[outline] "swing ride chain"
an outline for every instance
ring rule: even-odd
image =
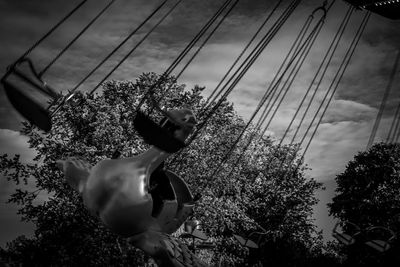
[[[384,95],[382,99],[380,107],[370,136],[367,145],[366,149],[370,148],[375,138],[383,112],[385,108],[386,102],[389,95],[390,90],[391,90],[394,79],[398,65],[400,57],[400,50],[399,50],[396,57],[392,71],[389,78],[389,81],[386,87]],[[392,130],[392,125],[389,132],[389,136],[390,135]],[[396,110],[397,114],[398,110]]]
[[[273,85],[276,84],[276,80],[278,76],[289,57],[295,47],[294,45],[293,45],[288,53],[285,58],[283,63],[281,65],[275,76],[270,84],[269,88],[267,89],[273,91],[272,95],[264,109],[264,110],[258,121],[256,125],[255,131],[259,130],[264,123],[265,121],[272,109],[272,107],[270,107],[271,101],[275,94],[276,90],[274,90]],[[299,39],[307,30],[313,18],[313,14],[315,13],[315,9],[313,13],[309,17],[309,23],[305,22],[302,29],[296,39],[294,43],[295,44],[297,43]],[[263,133],[265,133],[266,129],[265,128]],[[277,89],[276,85],[275,87],[274,85],[275,89]],[[297,50],[299,48],[296,48],[296,52]]]
[[[219,95],[220,95],[221,91],[217,93],[218,90],[242,57],[247,51],[258,35],[275,12],[282,2],[284,0],[279,0],[271,11],[267,16],[263,22],[258,28],[257,30],[241,52],[237,57],[223,77],[218,84],[211,93],[204,104],[204,107],[199,116],[201,118],[206,114],[206,110],[210,108],[210,103],[215,102]],[[201,126],[197,128],[197,131],[193,134],[192,139],[188,142],[187,146],[190,145],[191,141],[196,138],[199,133],[199,129],[206,124],[201,123]],[[180,150],[174,157],[170,162],[170,164],[175,164],[179,155],[184,150]]]
[[[313,17],[313,16],[318,10],[322,10],[324,13],[322,17],[321,18],[323,24],[324,19],[325,21],[327,11],[326,8],[327,2],[326,0],[322,6],[317,8],[312,12],[311,17],[312,19]],[[329,10],[331,6],[332,6],[335,1],[332,1],[331,5],[328,8]],[[195,139],[192,136],[191,140]],[[228,154],[229,156],[229,153]]]
[[[217,103],[212,107],[205,107],[202,112],[200,117],[205,116],[200,124],[192,135],[186,145],[190,145],[193,141],[198,136],[200,132],[208,122],[211,117],[216,111],[219,107],[236,85],[240,79],[244,76],[244,74],[254,62],[256,57],[258,57],[261,52],[267,45],[283,23],[288,17],[290,12],[294,10],[294,9],[300,1],[293,1],[286,9],[286,10],[277,20],[271,28],[258,43],[255,47],[225,84],[215,98],[216,99],[225,89],[232,81],[232,83]],[[281,2],[278,3],[267,18],[267,21],[272,14],[277,9]],[[228,72],[230,71],[237,62],[243,53],[235,60],[235,61]],[[266,21],[264,21],[259,30],[254,34],[256,35],[260,32],[261,28],[265,25]],[[252,41],[256,38],[254,36],[246,46],[245,49],[247,49]],[[177,159],[177,154],[172,161],[172,163],[175,163]],[[209,112],[205,111],[210,108]],[[214,91],[218,88],[219,84]]]
[[[323,64],[327,58],[329,53],[331,50],[338,36],[339,36],[339,41],[343,33],[345,26],[342,25],[347,25],[348,20],[351,13],[352,8],[350,7],[342,23],[331,44],[314,77],[308,89],[299,106],[296,111],[295,115],[294,115],[278,145],[280,147],[290,128],[301,107],[304,102],[306,97],[311,89],[313,84],[319,73],[322,68]],[[292,144],[300,126],[303,121],[304,117],[319,86],[325,73],[331,59],[332,59],[333,53],[332,54],[325,69],[324,70],[319,82],[309,103],[308,107],[305,112],[294,136],[289,144]],[[331,3],[327,9],[325,9],[326,4],[314,10],[313,14],[319,10],[323,10],[325,19],[327,13],[333,5],[335,0],[331,2]],[[281,169],[288,156],[288,153],[280,163],[279,169]],[[272,117],[267,125],[263,131],[261,135],[262,136],[264,135],[273,117]],[[334,50],[335,51],[338,44],[337,40]]]
[[[241,64],[239,67],[227,82],[226,82],[222,90],[227,87],[228,88],[223,94],[219,101],[215,104],[207,114],[205,118],[199,127],[199,128],[193,135],[190,139],[189,144],[196,138],[199,133],[199,130],[203,128],[210,118],[216,111],[231,92],[238,82],[242,78],[249,68],[254,62],[261,52],[270,41],[272,38],[271,36],[275,35],[278,30],[277,30],[283,23],[288,17],[288,13],[286,13],[282,16],[276,21],[272,27],[263,38],[257,45],[253,50]],[[287,7],[287,12],[293,11],[295,7],[300,1],[294,1],[292,6]],[[233,83],[228,87],[229,83]]]
[[[313,100],[320,86],[336,50],[347,26],[350,18],[354,10],[353,6],[349,8],[339,27],[339,28],[334,37],[316,73],[307,90],[306,94],[300,104],[297,110],[299,111],[303,102],[304,102],[305,98],[312,87],[327,58],[328,60],[326,65],[313,93],[305,110],[298,126],[291,140],[290,145],[292,145],[298,133],[311,106]],[[288,152],[285,157],[280,161],[279,170],[283,167],[284,162],[288,159],[289,155]],[[289,165],[291,165],[294,160],[297,153],[301,145],[304,140],[302,140],[300,144],[296,149],[296,152],[292,158]],[[283,143],[283,138],[282,137],[279,146]],[[292,119],[291,124],[293,120],[294,121],[296,115]],[[286,130],[288,132],[290,124]],[[328,59],[328,57],[329,53],[330,55]]]
[[[48,70],[64,53],[75,43],[77,39],[81,37],[86,31],[99,17],[103,15],[116,0],[112,0],[92,19],[70,42],[51,60],[51,61],[44,69],[39,72],[38,76],[41,77],[45,74]]]
[[[385,142],[388,143],[398,142],[399,136],[400,134],[399,127],[398,127],[400,123],[400,115],[399,117],[400,111],[400,101],[399,101],[391,124],[390,129]],[[399,52],[400,54],[400,51]],[[396,136],[398,137],[395,137]]]
[[[29,54],[44,40],[51,34],[62,24],[71,16],[84,4],[89,0],[84,0],[81,2],[72,10],[55,25],[43,36],[30,47],[16,62],[18,62],[24,58]]]
[[[288,86],[285,85],[288,83],[289,79],[286,80],[280,92],[271,107],[270,112],[275,104],[279,97],[283,89],[286,87],[285,93],[276,107],[272,115],[271,119],[266,127],[268,127],[272,119],[275,115],[278,109],[292,84],[309,52],[319,33],[326,17],[325,3],[323,4],[325,5],[314,10],[307,21],[305,25],[307,25],[307,22],[310,18],[310,23],[314,16],[315,12],[321,9],[325,12],[312,31],[304,42],[300,47],[300,41],[294,55],[275,85],[273,86],[277,89],[283,77],[301,51],[301,53],[289,75],[289,77],[292,76],[291,80]],[[244,133],[249,126],[251,122],[259,111],[263,103],[260,103],[258,107],[253,114],[249,121],[228,152],[224,158],[222,162],[223,164],[227,160],[242,137]],[[250,144],[254,135],[250,137],[250,141],[248,145],[246,145],[242,152],[239,156],[234,165],[235,166],[240,160]],[[235,168],[234,166],[233,168],[226,177],[228,177],[233,171]],[[217,170],[213,175],[214,177],[218,172]],[[263,98],[264,102],[267,100]]]
[[[191,63],[197,55],[220,26],[231,12],[237,4],[239,1],[240,0],[236,0],[231,6],[227,12],[225,13],[223,17],[209,34],[205,39],[203,42],[195,52],[182,69],[176,76],[176,79],[179,79],[182,74],[187,68]]]
[[[336,0],[333,0],[329,6],[329,7],[326,8],[328,1],[324,1],[323,5],[315,9],[314,10],[310,16],[311,19],[314,18],[315,13],[319,10],[323,10],[323,14],[319,22],[319,23],[324,24],[324,22],[326,18],[327,13],[333,5],[334,4]],[[267,125],[264,129],[261,135],[262,136],[264,135],[270,124],[271,123],[274,116],[274,114],[270,119]],[[287,133],[286,130],[284,136],[281,140],[279,144],[280,146],[282,142]],[[291,121],[289,128],[293,122]],[[320,31],[321,29],[317,30]],[[264,122],[265,121],[261,122],[264,123]],[[268,112],[270,112],[269,110]]]
[[[33,74],[35,78],[41,82],[43,86],[37,86],[40,90],[50,96],[56,101],[60,96],[56,91],[49,86],[42,78],[45,73],[70,47],[81,36],[116,0],[111,0],[109,4],[104,7],[97,16],[90,21],[59,53],[52,59],[50,63],[39,72],[37,72],[31,60],[26,56],[29,54],[44,40],[51,34],[62,24],[74,14],[81,6],[87,2],[87,0],[84,0],[79,4],[55,25],[41,38],[33,45],[15,62],[11,65],[7,67],[7,73],[2,77],[2,81],[6,79],[13,71],[22,78],[26,80],[28,78],[23,75],[17,70],[17,66],[24,62],[27,62],[29,67]],[[56,103],[53,100],[47,109],[48,110]]]
[[[368,11],[364,17],[362,22],[357,32],[355,37],[352,42],[344,58],[347,62],[343,61],[338,70],[330,87],[334,85],[333,84],[334,80],[338,77],[336,84],[331,94],[320,118],[306,147],[303,153],[302,157],[304,158],[305,153],[308,149],[311,142],[314,137],[317,130],[322,121],[322,119],[325,114],[327,109],[331,102],[341,80],[348,66],[357,46],[365,29],[371,15],[371,11]],[[341,73],[339,74],[340,69]],[[327,97],[327,93],[326,96],[324,97]]]
[[[1,82],[4,83],[8,76],[12,73],[14,73],[21,78],[27,82],[33,84],[35,84],[35,87],[42,91],[44,93],[50,96],[55,99],[57,99],[60,95],[53,89],[44,81],[42,80],[34,66],[32,60],[27,57],[22,58],[13,64],[8,66],[5,75],[2,77]],[[38,85],[32,80],[17,69],[17,66],[25,62],[27,63],[30,70],[35,78],[39,80],[42,84],[43,86]]]
[[[145,20],[134,29],[120,44],[116,47],[100,62],[74,87],[69,92],[62,100],[54,110],[53,110],[51,115],[53,115],[58,112],[59,109],[68,101],[73,97],[75,91],[98,69],[124,44],[140,29],[144,26],[144,24],[152,18],[165,4],[168,0],[164,0],[155,10],[153,10],[151,14],[147,16]],[[90,93],[92,94],[94,93],[93,89]]]
[[[240,0],[235,0],[235,2],[231,5],[229,9],[224,15],[214,28],[203,41],[202,43],[187,62],[180,72],[176,75],[175,79],[179,79],[179,78],[189,65],[194,59],[208,41],[213,35],[220,26],[231,12]],[[153,105],[153,108],[158,106],[158,104],[154,105],[155,101],[155,99],[152,94],[151,96],[150,94]],[[228,6],[231,1],[228,1],[224,7],[225,8]],[[187,128],[187,126],[183,124],[178,124],[182,127]],[[163,98],[166,92],[165,92],[164,93],[159,99]],[[167,91],[169,88],[166,90],[165,91]]]
[[[320,20],[316,26],[317,31],[313,30],[309,35],[313,37],[305,41],[306,46],[289,75],[290,79],[289,85],[287,86],[285,85],[289,82],[289,78],[287,79],[282,87],[282,89],[286,87],[285,93],[281,98],[272,115],[271,119],[275,116],[276,113],[287,93],[305,60],[310,51],[312,46],[316,39],[322,27],[323,22],[320,25],[321,20],[324,20],[326,13],[325,13],[324,17]],[[259,128],[264,122],[272,108],[275,104],[280,94],[280,92],[277,97],[270,107],[269,111],[262,122],[263,117],[260,117],[260,119],[257,123],[257,125],[239,156],[236,160],[233,166],[234,166],[226,177],[229,177],[234,171],[239,162],[242,158],[252,142],[256,136],[256,132]],[[250,120],[251,121],[259,111],[264,104],[266,100],[269,96],[273,89],[271,90],[267,90],[266,94],[263,96],[264,102],[260,103],[260,107],[256,110]],[[270,120],[265,128],[267,128],[272,121]],[[278,86],[279,84],[281,80],[280,78],[277,84]],[[247,125],[243,131],[247,129],[249,125]],[[281,77],[285,74],[286,70],[285,71]],[[277,86],[274,86],[275,89],[277,89]],[[311,14],[310,17],[314,17]],[[266,108],[269,106],[267,104]]]
[[[296,151],[295,155],[298,153],[300,146],[304,141],[305,137],[310,129],[318,114],[322,107],[322,106],[326,99],[328,99],[327,104],[326,104],[310,138],[300,158],[301,160],[297,165],[295,169],[294,168],[294,173],[296,173],[300,166],[301,161],[304,160],[304,157],[318,129],[335,93],[348,65],[349,65],[351,59],[364,31],[369,19],[372,13],[369,10],[365,15],[350,46],[347,51],[345,56],[336,73],[334,78],[331,83],[326,93],[322,102],[314,116],[312,121],[307,129],[307,130],[301,141],[299,146]],[[285,173],[285,177],[291,172],[292,168],[291,168]],[[332,91],[330,96],[331,97],[327,98],[330,91]],[[293,162],[295,158],[290,161]]]
[[[50,35],[61,25],[70,17],[82,6],[89,0],[83,0],[73,9],[56,24],[45,34],[39,39],[18,58],[15,62],[11,64],[7,67],[6,72],[2,77],[1,80],[2,82],[9,76],[11,72],[13,72],[18,65],[25,61],[27,61],[36,78],[38,78],[44,85],[47,88],[46,83],[43,82],[38,74],[34,68],[31,61],[26,57],[41,43]]]
[[[233,0],[226,0],[222,6],[218,10],[202,28],[191,41],[184,49],[167,69],[153,85],[149,88],[144,96],[143,96],[136,109],[136,112],[138,112],[144,103],[147,98],[149,98],[152,104],[152,106],[173,122],[175,124],[181,126],[179,127],[187,128],[187,125],[183,123],[178,121],[172,117],[165,111],[162,109],[154,98],[153,92],[155,88],[160,86],[168,77],[171,73],[187,54],[193,47],[200,38],[210,27],[220,15],[223,11]]]
[[[224,157],[219,165],[219,167],[213,172],[212,176],[214,176],[219,172],[220,168],[222,165],[228,158],[237,144],[240,139],[243,135],[245,131],[241,131],[241,132],[236,140]],[[277,28],[274,28],[274,32],[273,35],[275,35],[279,28],[283,25],[284,21],[288,18],[290,14],[294,9],[300,1],[296,1],[298,2],[294,2],[293,6],[290,7],[290,12],[286,13],[284,17],[284,20],[279,21]],[[267,38],[267,42],[262,44],[261,49],[264,49],[265,47],[269,42],[272,38],[272,37],[268,39]],[[225,93],[223,98],[226,98],[226,94],[233,89],[231,85],[227,92]],[[263,50],[258,50],[256,54],[258,56],[261,52]],[[246,125],[244,129],[245,130],[249,125],[250,120]],[[236,85],[238,79],[236,78],[234,83],[233,84]],[[241,73],[240,75],[240,79],[244,74]],[[246,70],[250,67],[246,66],[245,68]],[[254,62],[255,59],[252,59],[251,62]],[[252,116],[251,120],[255,117],[253,116]]]
[[[93,94],[114,72],[138,47],[139,45],[143,43],[150,34],[168,17],[175,9],[180,3],[183,0],[179,0],[157,23],[153,26],[133,48],[121,59],[105,77],[103,77],[101,81],[91,90],[89,94]]]

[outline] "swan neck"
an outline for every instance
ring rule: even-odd
[[[171,154],[157,148],[153,146],[148,150],[146,151],[140,156],[143,161],[151,163],[150,164],[149,169],[149,173],[152,173],[161,163],[167,159],[170,154],[171,156]]]

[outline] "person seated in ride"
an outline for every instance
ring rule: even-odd
[[[171,154],[153,146],[143,153],[132,158],[106,159],[99,162],[93,167],[85,161],[75,158],[57,161],[58,166],[63,172],[68,183],[81,194],[85,205],[92,213],[100,217],[103,222],[118,234],[128,237],[147,230],[152,227],[159,231],[157,224],[152,221],[152,217],[156,216],[160,211],[154,208],[160,206],[160,202],[174,197],[173,192],[161,189],[168,187],[169,180],[163,169],[163,162]],[[173,130],[173,136],[184,142],[196,125],[196,120],[192,112],[188,109],[167,111],[167,114],[183,126],[176,125],[167,119],[162,120],[162,127],[167,127]]]
[[[63,172],[68,183],[81,194],[85,205],[92,213],[100,217],[103,223],[109,227],[112,231],[121,236],[127,238],[130,244],[140,249],[150,256],[154,258],[160,267],[207,267],[180,239],[174,238],[169,235],[176,231],[192,213],[195,200],[192,196],[189,189],[182,179],[172,172],[163,170],[163,161],[171,154],[164,151],[159,148],[153,146],[140,155],[131,158],[111,159],[106,159],[99,162],[93,167],[85,161],[74,158],[57,161],[58,166]],[[162,120],[161,126],[171,131],[174,137],[183,142],[193,130],[196,124],[196,120],[192,112],[187,109],[167,111],[167,118],[172,117],[174,122],[167,119]]]

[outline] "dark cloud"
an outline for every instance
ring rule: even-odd
[[[307,161],[313,169],[311,175],[319,180],[330,180],[357,151],[364,148],[394,61],[394,55],[400,44],[400,23],[373,14],[364,35],[314,141],[310,148]],[[151,13],[162,0],[117,0],[107,13],[76,42],[45,76],[49,84],[62,91],[72,88],[81,79]],[[224,0],[212,1],[184,0],[177,8],[109,79],[134,79],[143,72],[163,72],[212,15],[222,4]],[[186,83],[190,87],[196,84],[207,85],[206,94],[214,87],[277,1],[253,0],[241,0],[233,11],[181,78],[181,82]],[[45,0],[41,1],[23,0],[15,1],[5,0],[0,2],[0,71],[5,71],[6,66],[11,63],[80,1]],[[322,0],[304,0],[246,75],[229,98],[235,105],[240,115],[248,118],[279,66],[304,21],[314,9],[322,4]],[[269,130],[278,139],[293,115],[347,9],[343,1],[336,1],[326,20],[324,27],[304,66]],[[63,26],[31,54],[39,69],[43,68],[109,0],[94,0],[88,2]],[[101,68],[79,90],[90,90],[141,38],[159,18],[159,14],[130,40]],[[4,91],[0,89],[0,128],[18,129],[21,118],[11,107],[6,99]],[[361,11],[355,13],[326,77],[331,79],[362,17]],[[400,97],[394,86],[388,103],[382,127],[390,126],[390,117]],[[329,83],[325,83],[316,99],[320,101]],[[169,1],[161,13],[165,12],[175,1]],[[290,1],[284,1],[281,11]],[[377,135],[385,136],[385,129]],[[279,10],[273,18],[277,18]],[[398,77],[395,85],[400,82]]]
[[[384,18],[378,15],[373,15],[370,20],[363,36],[341,85],[338,92],[337,97],[341,99],[356,101],[378,108],[379,107],[392,70],[397,51],[400,51],[400,21],[395,21]],[[396,92],[396,87],[400,81],[400,69],[397,69],[395,76],[394,85],[388,102],[386,108],[387,115],[393,115],[395,107],[396,107],[400,96]]]

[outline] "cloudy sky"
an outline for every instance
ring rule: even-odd
[[[306,156],[306,162],[311,169],[307,175],[325,183],[327,190],[318,192],[320,203],[315,209],[316,222],[328,238],[333,224],[325,206],[334,194],[334,177],[343,170],[355,153],[365,149],[400,43],[400,21],[393,21],[378,15],[372,15],[364,34],[327,113]],[[156,0],[116,0],[109,10],[62,56],[44,76],[45,80],[60,91],[72,88],[140,23],[162,1]],[[236,7],[181,77],[179,82],[186,84],[188,89],[196,84],[206,86],[205,97],[211,92],[249,40],[277,1],[255,0],[240,0]],[[176,9],[117,70],[109,79],[133,80],[143,72],[163,72],[213,13],[223,4],[223,0],[184,0]],[[0,71],[2,72],[64,15],[81,1],[78,0],[65,1],[59,0],[21,0],[17,1],[0,0]],[[248,118],[273,77],[308,15],[324,1],[318,0],[304,0],[228,98],[242,117]],[[348,7],[342,0],[337,0],[329,12],[323,28],[281,107],[271,124],[268,132],[278,141],[290,121],[300,100],[311,81]],[[71,19],[36,49],[30,56],[40,70],[89,22],[110,0],[89,0]],[[24,161],[29,162],[36,154],[28,148],[26,138],[18,133],[22,118],[12,109],[5,96],[4,90],[0,88],[0,153],[21,154]],[[4,204],[14,187],[0,176],[0,247],[17,235],[31,233],[33,227],[19,222],[15,207]],[[89,90],[137,43],[176,0],[169,0],[164,8],[79,89]],[[364,13],[358,10],[352,17],[341,42],[316,99],[320,101],[358,27]],[[388,132],[396,106],[400,100],[399,89],[400,76],[399,69],[375,140],[383,140]],[[284,0],[283,7],[290,1]],[[311,121],[312,114],[305,121]]]

